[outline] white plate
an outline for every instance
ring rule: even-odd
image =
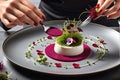
[[[40,38],[40,37],[47,36],[47,34],[45,34],[42,27],[31,28],[33,27],[28,28],[18,31],[11,35],[4,41],[3,45],[3,49],[4,53],[8,60],[9,60],[15,64],[21,67],[37,72],[50,74],[59,75],[81,75],[90,74],[107,70],[115,67],[119,65],[120,61],[119,60],[119,53],[120,43],[119,45],[120,37],[120,33],[110,28],[100,25],[92,23],[91,23],[84,27],[82,28],[84,32],[84,35],[89,36],[89,35],[94,36],[98,36],[105,40],[107,44],[106,45],[109,51],[109,53],[105,55],[104,59],[103,59],[96,63],[96,65],[89,66],[80,68],[81,69],[73,69],[75,68],[67,69],[54,67],[50,67],[42,65],[35,65],[33,62],[33,61],[26,59],[25,54],[25,53],[27,49],[29,44],[34,41]],[[64,21],[65,20],[57,20],[53,21],[50,21],[46,22],[46,25],[54,26],[58,27],[58,25],[62,25]],[[91,55],[86,59],[82,61],[76,61],[82,64],[83,63],[86,61],[92,60],[94,59],[94,55]],[[65,62],[57,61],[52,59],[48,59],[52,62],[60,62],[64,64],[71,64],[74,62]],[[36,48],[40,48],[42,46],[40,46]]]

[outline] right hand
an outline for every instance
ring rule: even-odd
[[[33,25],[31,26],[36,26],[42,22],[45,18],[45,16],[42,12],[41,10],[36,7],[31,3],[27,0],[6,0],[8,1],[4,1],[0,3],[0,16],[1,20],[3,23],[7,28],[11,28],[17,25],[22,25],[27,23],[28,24]]]
[[[120,0],[98,0],[98,5],[99,3],[100,7],[98,11],[99,15],[101,15],[105,16],[109,19],[116,19],[120,17]],[[109,8],[108,8],[113,2],[115,4]]]

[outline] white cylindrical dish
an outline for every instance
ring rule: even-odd
[[[76,56],[81,54],[81,52],[82,54],[84,50],[83,43],[80,45],[73,47],[66,46],[62,46],[56,43],[55,42],[54,50],[56,53],[61,55],[68,56]]]

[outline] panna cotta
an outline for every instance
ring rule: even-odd
[[[83,54],[84,49],[83,44],[73,47],[66,46],[62,46],[56,43],[55,42],[54,51],[58,54],[66,56],[76,56],[81,54],[82,52]]]
[[[62,35],[57,37],[55,41],[54,51],[58,54],[66,56],[76,56],[82,54],[84,50],[83,41],[83,37],[81,33],[80,31],[79,33],[79,29],[74,26],[73,24],[68,24],[70,25],[64,26],[63,30],[63,34]]]

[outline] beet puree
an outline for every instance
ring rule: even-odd
[[[47,34],[53,36],[58,36],[62,35],[62,30],[61,30],[58,28],[51,27],[51,28],[46,31]]]
[[[84,44],[84,52],[82,54],[75,56],[70,57],[72,56],[65,56],[58,54],[54,51],[54,45],[56,44],[51,44],[49,45],[45,48],[45,52],[47,56],[53,59],[60,61],[70,62],[75,61],[79,61],[85,59],[89,56],[91,51],[90,47],[86,44]]]

